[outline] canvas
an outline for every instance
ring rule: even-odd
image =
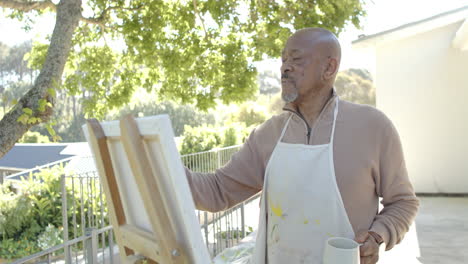
[[[89,119],[83,128],[87,140],[93,153],[97,169],[106,195],[111,222],[119,248],[120,256],[124,263],[132,263],[141,256],[148,258],[152,263],[180,263],[203,264],[211,263],[209,254],[203,241],[200,230],[200,226],[195,214],[195,208],[183,166],[175,144],[173,131],[169,117],[166,114],[135,119],[128,115],[119,121],[101,122]]]

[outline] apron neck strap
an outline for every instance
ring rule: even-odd
[[[337,120],[338,108],[338,104],[339,102],[338,95],[335,100],[335,105],[334,112],[333,123],[332,130],[330,138],[330,144],[333,144],[334,139],[335,129]]]
[[[277,143],[281,142],[282,139],[287,129],[289,123],[293,115],[292,112],[288,119],[284,127],[283,128],[283,129]]]
[[[338,104],[339,102],[338,95],[335,100],[335,104],[333,118],[333,122],[330,140],[330,144],[333,144],[335,131],[337,117],[338,111]],[[288,125],[291,119],[294,114],[291,113],[282,131],[277,143],[281,142],[282,139],[288,127]]]

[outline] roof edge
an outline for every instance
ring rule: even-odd
[[[380,32],[370,35],[359,38],[351,42],[353,46],[354,45],[363,43],[395,32],[410,28],[412,27],[421,25],[430,21],[445,17],[451,15],[468,11],[468,5],[462,7],[442,13],[433,16],[420,20],[408,23],[391,29]],[[462,19],[464,18],[459,18]]]
[[[453,47],[462,51],[468,50],[468,18],[467,18],[457,31],[454,38],[452,42],[452,45]]]

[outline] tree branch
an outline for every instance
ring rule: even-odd
[[[29,12],[33,10],[43,10],[49,8],[50,8],[55,11],[56,11],[56,5],[52,2],[50,0],[42,1],[38,1],[26,2],[15,0],[0,0],[0,7],[13,9],[26,12]]]
[[[104,9],[98,17],[93,17],[89,18],[87,17],[81,16],[80,20],[83,22],[100,26],[103,29],[107,27],[105,24],[108,16],[109,11],[114,10],[127,10],[136,11],[140,10],[142,6],[140,6],[133,8],[128,8],[116,6],[112,6],[105,9]]]
[[[199,12],[197,5],[197,0],[193,0],[194,11],[201,21],[202,26],[205,34],[205,38],[208,40],[209,39],[209,35],[208,34],[205,26],[204,21]]]
[[[41,103],[47,102],[53,104],[55,100],[55,96],[54,92],[60,84],[63,71],[70,52],[73,34],[78,25],[81,14],[81,0],[61,0],[56,9],[57,14],[55,26],[47,53],[45,61],[38,77],[37,77],[33,86],[5,116],[0,121],[0,158],[9,151],[22,136],[28,130],[34,125],[42,122],[46,122],[52,116],[52,106],[41,107]],[[27,118],[26,122],[21,122],[23,114],[28,113],[33,119]]]
[[[102,28],[106,27],[105,26],[105,23],[104,18],[100,16],[96,18],[89,18],[82,16],[81,16],[80,20],[88,24],[92,24],[100,26]]]

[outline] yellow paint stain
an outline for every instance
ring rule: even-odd
[[[333,237],[334,236],[330,233],[328,232],[326,233],[329,237]]]
[[[282,217],[283,215],[282,209],[281,206],[276,207],[272,205],[271,204],[271,209],[274,214],[279,217]]]
[[[315,220],[316,224],[319,225],[320,225],[320,220],[316,219],[318,220]]]
[[[274,206],[272,202],[271,201],[270,197],[268,195],[268,201],[270,205],[270,208],[271,210],[274,214],[275,215],[279,217],[283,217],[283,212],[281,206]]]
[[[304,220],[304,224],[308,224],[310,222],[308,220]]]

